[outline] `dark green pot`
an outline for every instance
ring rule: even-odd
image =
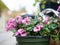
[[[22,37],[18,36],[16,37],[17,43],[19,45],[49,45],[49,37],[47,36],[41,37],[43,36],[30,36]]]

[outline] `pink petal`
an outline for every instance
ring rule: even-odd
[[[23,31],[24,33],[24,29],[19,29],[18,31],[21,35]]]
[[[56,24],[58,20],[57,19],[53,21],[55,22]]]
[[[11,26],[9,25],[6,26],[6,31],[9,31],[11,28]]]
[[[45,26],[41,25],[39,26],[42,28]]]
[[[20,24],[21,23],[22,23],[23,18],[20,16],[18,16],[14,19],[16,19],[16,22]]]
[[[8,24],[11,23],[15,22],[15,19],[14,18],[10,18],[8,22]]]
[[[22,37],[27,36],[27,33],[23,33],[25,34],[21,34]]]
[[[19,32],[16,32],[15,34],[16,36],[19,35]]]
[[[38,26],[36,27],[34,27],[34,32],[36,32],[40,31],[41,28]]]
[[[60,12],[60,5],[57,10],[58,11]]]

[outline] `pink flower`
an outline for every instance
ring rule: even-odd
[[[12,24],[7,25],[6,28],[7,31],[11,30],[15,30],[16,26],[15,25],[11,23]]]
[[[27,17],[23,19],[22,22],[22,23],[27,25],[30,24],[31,18]]]
[[[49,21],[45,21],[46,24],[50,24],[50,22]]]
[[[57,10],[58,11],[60,12],[60,5]]]
[[[20,29],[16,32],[16,36],[20,34],[20,36],[27,36],[27,34],[25,30],[24,29]]]
[[[36,32],[40,31],[41,30],[40,25],[37,25],[36,28],[35,26],[33,31]]]
[[[49,21],[50,17],[46,16],[43,22],[43,23],[47,24],[51,24],[50,23]]]
[[[47,21],[49,20],[49,17],[47,15],[44,20]]]
[[[18,16],[14,19],[16,19],[16,22],[20,24],[21,23],[22,23],[23,18],[20,16]]]
[[[56,19],[54,21],[56,24],[58,20]]]
[[[39,31],[44,27],[42,22],[41,24],[40,22],[40,25],[36,25],[36,27],[34,27],[34,32],[38,32]]]
[[[58,30],[55,30],[55,33],[58,33]]]
[[[15,19],[11,18],[8,22],[6,26],[6,30],[9,31],[10,29],[14,30],[15,29],[17,24],[16,25]]]

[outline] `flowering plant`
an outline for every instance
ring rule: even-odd
[[[46,16],[44,20],[42,17],[34,16],[34,19],[31,19],[33,18],[26,16],[28,17],[23,18],[22,16],[18,16],[14,18],[11,18],[8,22],[6,28],[8,32],[9,30],[13,31],[16,36],[47,36],[48,35],[54,37],[54,39],[58,39],[59,33],[58,32],[60,29],[60,23],[59,18],[55,18]]]
[[[51,17],[46,16],[44,20],[44,18],[40,16],[41,17],[37,16],[34,16],[34,20],[32,17],[28,17],[28,16],[24,18],[25,17],[20,16],[16,16],[18,17],[12,18],[10,19],[7,24],[6,29],[8,32],[9,30],[13,31],[16,36],[51,36],[53,39],[58,40],[60,37],[59,33],[60,35],[60,15],[59,18],[55,16]],[[58,12],[60,10],[60,6],[57,10]]]

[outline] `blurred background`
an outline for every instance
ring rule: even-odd
[[[55,10],[57,10],[58,6],[60,5],[60,0],[0,0],[0,45],[16,45],[16,41],[15,41],[15,38],[11,36],[12,35],[12,32],[6,32],[6,24],[9,19],[9,18],[13,18],[16,17],[17,15],[22,15],[28,13],[28,14],[33,14],[34,15],[34,14],[37,14],[37,12],[39,10],[39,12],[38,13],[40,13],[40,11],[44,10],[44,9],[46,9],[46,8],[51,8]],[[13,40],[11,38],[13,38]],[[39,7],[39,9],[38,8]],[[36,5],[35,4],[36,4]],[[34,5],[35,5],[35,6]]]

